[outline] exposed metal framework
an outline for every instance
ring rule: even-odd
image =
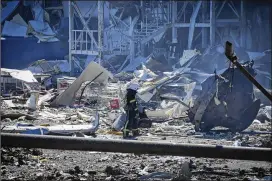
[[[177,28],[189,28],[189,34],[184,37],[188,37],[188,49],[192,49],[195,40],[199,38],[201,33],[202,39],[202,47],[204,48],[208,46],[208,45],[213,46],[218,42],[223,43],[225,42],[222,37],[224,30],[228,30],[232,28],[238,28],[239,32],[239,35],[244,35],[245,31],[246,21],[244,9],[244,1],[242,0],[239,2],[241,6],[238,6],[233,3],[234,1],[225,0],[223,1],[204,1],[190,2],[186,1],[182,2],[178,2],[177,4],[183,4],[182,7],[177,14],[173,13],[172,16],[176,16],[175,20],[176,20],[174,27]],[[242,47],[245,46],[245,36],[240,36],[240,41],[235,43]],[[224,19],[222,17],[222,11],[228,12],[228,16],[234,18]],[[200,28],[201,30],[199,34],[194,33],[196,28]],[[178,38],[173,37],[173,40]],[[176,3],[175,1],[171,3]],[[234,36],[233,34],[229,36]],[[173,33],[172,36],[175,36]]]
[[[220,1],[171,1],[158,1],[152,0],[146,1],[143,0],[135,2],[123,2],[118,5],[113,7],[111,2],[107,3],[109,14],[111,21],[110,26],[104,28],[103,5],[104,1],[98,1],[98,6],[94,6],[90,9],[93,11],[98,7],[98,30],[90,30],[88,24],[90,17],[86,22],[74,0],[70,2],[70,51],[69,58],[72,65],[72,54],[95,55],[99,55],[99,60],[103,59],[102,56],[106,54],[111,55],[127,55],[127,61],[133,61],[135,57],[140,55],[145,56],[157,51],[156,47],[151,48],[156,41],[167,32],[172,34],[171,44],[179,44],[184,41],[187,45],[182,47],[185,49],[195,49],[200,42],[202,48],[215,45],[218,43],[224,44],[227,38],[231,37],[236,46],[245,47],[246,43],[245,35],[246,29],[246,19],[244,9],[244,0],[237,2],[228,0]],[[129,4],[137,9],[138,15],[131,15],[133,17],[123,18],[125,9],[124,4]],[[81,21],[84,26],[84,30],[73,30],[74,11],[78,14]],[[228,19],[223,19],[222,14],[228,12]],[[115,15],[113,10],[119,9],[121,13]],[[98,41],[94,37],[94,33],[98,33]],[[188,33],[178,33],[180,30]],[[232,30],[233,29],[235,29],[235,35]],[[236,41],[238,36],[240,41]]]
[[[101,139],[81,138],[77,138],[61,136],[52,136],[30,135],[2,133],[1,136],[1,143],[3,147],[12,147],[35,148],[70,150],[92,151],[113,152],[129,153],[142,154],[151,154],[162,155],[183,156],[200,157],[213,158],[232,159],[243,160],[268,161],[272,160],[271,154],[272,150],[271,148],[262,148],[242,147],[224,146],[193,144],[166,143],[156,142],[120,140],[105,140]]]
[[[77,5],[76,1],[71,0],[70,2],[69,0],[69,59],[71,70],[71,74],[73,77],[74,71],[74,60],[73,55],[98,55],[99,53],[99,46],[97,41],[94,37],[94,33],[98,33],[98,30],[91,30],[88,25],[93,13],[97,7],[97,4],[93,5],[93,7],[91,7],[91,13],[88,19],[86,21],[82,14],[78,6]],[[77,14],[84,28],[81,30],[76,30],[74,27],[74,21],[75,13]],[[102,2],[100,1],[99,5]],[[101,40],[98,42],[101,43]]]

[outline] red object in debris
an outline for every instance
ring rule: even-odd
[[[110,105],[111,109],[119,109],[120,107],[119,103],[119,99],[115,98],[117,99],[114,99],[110,101]]]
[[[60,82],[60,87],[61,89],[66,88],[70,87],[68,86],[70,85],[66,82]]]

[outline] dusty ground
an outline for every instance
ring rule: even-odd
[[[2,180],[35,180],[39,181],[48,180],[74,180],[100,180],[102,181],[107,180],[111,181],[118,180],[122,181],[143,180],[149,179],[150,180],[269,180],[272,174],[271,163],[267,162],[244,161],[217,159],[196,158],[165,156],[143,155],[112,153],[86,152],[71,151],[24,149],[14,148],[10,149],[6,148],[2,148],[1,159],[1,172]],[[164,123],[157,123],[152,125],[152,129],[141,129],[142,136],[138,137],[139,141],[144,140],[183,143],[195,143],[221,145],[251,146],[260,147],[271,147],[271,135],[254,135],[222,132],[218,132],[211,134],[195,133],[192,124],[184,122],[185,118]],[[83,120],[69,120],[69,115],[75,114],[76,110],[68,108],[52,109],[47,108],[46,111],[56,114],[66,113],[66,118],[54,118],[38,117],[38,120],[33,121],[20,119],[6,119],[1,122],[5,125],[12,125],[20,121],[36,124],[47,123],[54,124],[59,124],[65,122],[69,124],[80,124]],[[100,128],[97,132],[96,138],[107,139],[122,139],[121,135],[109,134],[107,132],[111,123],[105,110],[100,110],[101,120]],[[249,130],[271,131],[271,125],[268,121],[262,124],[256,123],[250,126]],[[95,112],[91,109],[85,108],[83,109],[76,109],[89,115]],[[185,164],[188,164],[190,171],[186,171]]]

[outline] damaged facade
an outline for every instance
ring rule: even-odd
[[[244,1],[224,1],[220,2],[210,1],[99,1],[17,1],[1,1],[1,118],[1,133],[14,133],[32,135],[51,135],[90,138],[94,136],[103,139],[122,139],[122,132],[126,127],[129,117],[126,98],[130,83],[137,82],[138,87],[135,100],[137,105],[135,118],[141,134],[132,138],[140,141],[165,140],[184,143],[184,136],[189,143],[205,143],[204,139],[211,139],[206,143],[232,146],[263,147],[271,147],[271,138],[266,136],[271,134],[271,43],[271,26],[270,9],[263,4],[256,4]],[[193,174],[190,161],[190,170],[186,161],[180,169],[185,179],[202,178]],[[139,180],[145,180],[144,176],[152,178],[152,172],[143,167],[137,173]],[[157,176],[163,180],[175,179],[173,175],[164,174]],[[230,55],[225,42],[232,42],[234,52]],[[260,179],[270,175],[265,171]],[[100,179],[110,179],[114,173]],[[232,62],[237,61],[239,65]]]

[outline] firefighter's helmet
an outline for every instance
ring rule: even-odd
[[[131,89],[137,91],[139,88],[139,84],[136,82],[130,82],[127,87],[127,89]]]

